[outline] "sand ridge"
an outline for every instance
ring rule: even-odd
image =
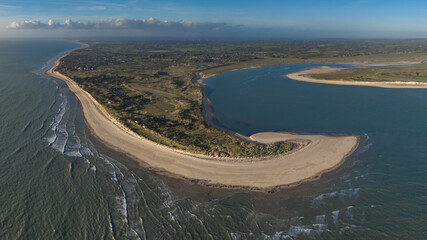
[[[322,66],[324,67],[318,67],[289,74],[285,75],[287,78],[299,81],[309,82],[314,83],[329,84],[338,85],[361,86],[375,87],[388,88],[427,88],[427,83],[417,82],[399,82],[395,81],[391,82],[375,82],[353,81],[335,80],[331,80],[317,79],[310,76],[312,74],[319,74],[330,73],[346,69],[347,68],[341,68]]]
[[[78,99],[81,104],[86,123],[92,134],[107,146],[119,152],[124,153],[144,167],[159,173],[196,182],[208,186],[245,189],[261,191],[269,191],[276,188],[294,186],[307,181],[318,179],[322,173],[333,170],[341,165],[346,157],[353,153],[358,146],[359,138],[355,136],[347,136],[343,137],[316,135],[300,135],[276,132],[257,133],[249,137],[250,140],[262,143],[269,143],[277,141],[294,141],[302,143],[301,148],[288,154],[259,159],[239,159],[239,161],[227,161],[223,159],[188,153],[166,147],[148,140],[136,134],[112,117],[108,113],[91,95],[79,87],[77,83],[55,70],[62,57],[57,60],[52,68],[45,73],[51,76],[63,80],[71,91]]]

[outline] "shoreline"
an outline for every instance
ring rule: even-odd
[[[389,62],[375,62],[377,63],[370,62],[364,61],[366,62],[356,62],[342,63],[345,64],[357,66],[370,67],[395,66],[399,66],[416,65],[423,64],[424,60],[422,61],[407,61]]]
[[[214,118],[214,114],[211,107],[211,103],[209,98],[207,96],[205,91],[206,85],[203,81],[208,78],[215,76],[214,74],[206,76],[202,73],[199,72],[192,80],[193,83],[197,84],[201,87],[202,97],[202,114],[205,120],[208,124],[213,126],[223,131],[227,134],[231,136],[240,140],[249,142],[258,143],[252,139],[251,138],[239,133],[223,127],[216,125],[213,120]]]
[[[347,68],[339,68],[323,66],[324,67],[316,67],[285,75],[284,76],[288,78],[293,80],[313,83],[326,84],[338,85],[355,86],[377,87],[384,88],[416,88],[427,89],[427,83],[419,82],[378,82],[356,81],[334,80],[317,79],[310,76],[312,74],[333,73]]]
[[[186,180],[191,183],[197,183],[204,186],[210,187],[268,192],[274,191],[280,188],[294,187],[303,183],[319,179],[323,173],[332,171],[340,167],[347,157],[356,151],[359,143],[359,136],[347,136],[343,137],[316,135],[300,135],[276,132],[258,133],[248,137],[229,130],[225,132],[236,134],[236,138],[262,143],[269,143],[277,141],[286,141],[307,142],[301,148],[288,154],[273,156],[261,159],[231,159],[227,161],[223,158],[216,158],[203,155],[194,154],[166,147],[148,140],[134,133],[108,114],[106,110],[88,93],[79,87],[77,83],[55,70],[63,57],[68,56],[69,51],[55,61],[54,65],[45,73],[50,76],[64,81],[70,90],[78,99],[82,108],[86,124],[92,135],[108,147],[129,157],[137,162],[140,166],[160,174]],[[208,99],[204,100],[203,108],[205,119],[209,124],[213,124],[213,116]]]

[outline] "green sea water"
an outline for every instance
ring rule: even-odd
[[[285,65],[239,71],[221,75],[208,80],[208,94],[212,101],[217,124],[248,134],[259,131],[286,130],[296,132],[339,134],[357,134],[363,136],[362,148],[339,170],[327,175],[319,181],[274,194],[218,191],[185,184],[176,180],[159,177],[138,167],[126,158],[105,148],[89,136],[78,102],[61,81],[47,77],[44,73],[62,53],[81,46],[71,41],[59,40],[0,40],[0,239],[296,239],[379,239],[423,239],[427,233],[427,192],[426,187],[427,161],[427,90],[399,90],[321,85],[295,82],[280,76],[286,73],[306,68],[312,65]]]

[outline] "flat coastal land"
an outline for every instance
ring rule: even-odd
[[[379,87],[384,88],[427,88],[427,82],[411,81],[400,81],[396,80],[392,81],[364,81],[363,78],[360,80],[340,80],[342,79],[334,80],[336,79],[331,80],[323,79],[322,76],[327,75],[325,76],[336,74],[343,71],[348,70],[347,68],[339,68],[323,66],[324,67],[313,68],[286,75],[286,77],[294,80],[308,82],[326,84],[342,85],[359,86]],[[376,64],[376,66],[393,65],[391,64]],[[385,80],[389,77],[384,77]]]
[[[259,191],[270,191],[277,188],[295,186],[299,184],[317,179],[325,172],[335,169],[341,165],[345,159],[355,151],[359,142],[359,137],[353,136],[300,135],[276,132],[265,132],[252,135],[247,139],[254,142],[266,144],[279,141],[294,141],[300,143],[298,149],[285,154],[255,159],[220,158],[194,154],[166,147],[148,140],[136,134],[114,118],[87,92],[79,87],[77,83],[68,77],[56,71],[57,66],[66,54],[57,60],[52,68],[46,72],[50,76],[64,81],[72,93],[77,97],[81,104],[86,123],[92,134],[111,149],[124,153],[144,167],[161,174],[184,179],[207,186],[244,189]]]

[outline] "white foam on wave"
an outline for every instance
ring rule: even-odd
[[[351,231],[351,226],[346,226],[344,227],[339,230],[339,234],[341,235],[345,232],[347,231]]]
[[[61,99],[62,100],[58,110],[56,114],[54,116],[51,125],[50,123],[51,130],[55,131],[56,129],[56,128],[62,120],[63,117],[66,111],[66,106],[68,102],[66,98],[65,97],[64,98],[62,93],[60,93],[59,96]]]
[[[120,196],[116,196],[116,200],[118,205],[118,209],[117,209],[121,214],[124,217],[121,220],[125,223],[127,223],[128,222],[127,217],[127,205],[126,196],[124,195]]]
[[[169,211],[170,220],[175,221],[179,220],[178,219],[178,217],[175,212],[176,212],[176,208],[172,209]]]
[[[347,216],[351,219],[353,219],[354,215],[353,211],[351,210],[355,207],[352,206],[348,206],[350,207],[347,207],[347,211],[346,212]]]
[[[338,192],[336,191],[333,192],[321,194],[314,198],[313,201],[318,202],[323,201],[323,200],[337,196]]]
[[[67,98],[60,92],[57,97],[62,100],[61,101],[59,108],[57,112],[53,117],[53,119],[50,125],[50,128],[53,133],[53,136],[44,138],[48,141],[48,145],[52,147],[54,149],[62,153],[65,153],[65,147],[67,143],[69,135],[67,131],[67,124],[68,120],[64,117],[66,113],[69,108],[69,106]]]
[[[313,235],[318,235],[327,230],[328,225],[326,222],[326,215],[325,214],[321,215],[315,216],[314,223],[310,224],[302,224],[302,219],[305,217],[300,217],[292,218],[290,222],[291,222],[291,224],[286,232],[287,236],[294,238],[299,236],[302,235],[308,236]]]
[[[198,216],[188,210],[184,212],[188,218],[197,219],[199,219],[196,217]],[[232,217],[228,215],[227,218],[231,218]]]
[[[333,211],[331,212],[332,216],[333,223],[336,225],[338,224],[338,219],[340,211],[338,210]]]
[[[121,190],[121,195],[115,197],[117,204],[117,209],[121,215],[122,216],[121,221],[125,223],[128,223],[128,215],[127,202],[126,193],[123,187],[120,183],[120,182],[119,178],[123,178],[124,176],[120,169],[113,163],[113,159],[103,155],[100,155],[100,158],[103,160],[106,165],[106,169],[107,171],[110,175],[110,179],[114,181],[118,185]]]
[[[120,194],[117,196],[115,196],[116,207],[116,211],[119,213],[120,217],[114,220],[115,222],[127,225],[129,228],[126,234],[127,236],[132,237],[140,238],[145,236],[145,232],[142,219],[138,216],[134,216],[131,212],[130,216],[128,212],[138,208],[139,198],[136,193],[137,193],[137,180],[132,173],[128,174],[127,169],[124,165],[107,156],[101,154],[97,156],[104,161],[102,162],[105,164],[105,168],[110,177],[114,182],[120,190]],[[126,171],[126,175],[122,172],[121,168]]]
[[[48,143],[48,146],[52,146],[50,145],[55,142],[56,138],[56,134],[55,134],[51,137],[45,137],[45,141],[46,139]]]
[[[50,59],[46,62],[38,69],[32,71],[32,73],[37,75],[46,79],[53,78],[48,75],[44,73],[53,66],[55,61],[63,54],[56,56],[55,57]]]
[[[61,121],[61,124],[58,125],[55,132],[56,138],[54,142],[51,145],[52,148],[62,153],[65,153],[65,149],[68,139],[69,136],[67,131],[66,124],[67,121]]]
[[[94,165],[93,165],[88,169],[95,172],[97,171],[97,169],[95,165]]]
[[[110,230],[114,234],[113,228],[115,228],[114,223],[116,222],[129,227],[125,234],[132,238],[138,239],[146,234],[142,223],[142,219],[134,214],[129,215],[129,211],[138,209],[139,198],[137,194],[137,181],[124,165],[107,156],[99,153],[84,137],[80,138],[76,132],[75,119],[75,112],[70,110],[69,100],[66,95],[61,92],[63,88],[57,85],[58,93],[57,98],[60,102],[58,109],[53,115],[49,128],[49,135],[45,137],[50,147],[67,156],[74,157],[83,157],[84,162],[76,161],[75,164],[81,163],[85,164],[88,172],[106,171],[107,174],[119,189],[118,194],[114,194],[111,199],[113,204],[110,214]],[[125,169],[126,173],[125,175],[121,169]],[[101,177],[105,175],[98,175]]]
[[[50,124],[50,128],[53,132],[53,136],[52,137],[48,137],[44,138],[48,141],[48,145],[50,146],[55,142],[57,138],[57,133],[56,135],[57,128],[60,123],[61,122],[66,111],[66,102],[67,104],[66,98],[64,98],[61,92],[59,96],[61,99],[61,103],[57,112],[54,116],[51,123]]]
[[[342,190],[340,192],[340,197],[343,202],[345,199],[346,198],[353,199],[357,197],[360,190],[360,188],[350,188],[352,189],[348,189]]]
[[[262,236],[264,240],[277,240],[288,239],[292,239],[291,237],[287,235],[283,232],[277,232],[271,236],[269,235],[267,235],[263,233]]]
[[[109,228],[111,233],[112,238],[115,240],[114,234],[113,219],[112,215],[110,213],[109,215],[109,221],[110,219],[109,223],[109,227],[111,228]]]
[[[302,219],[305,217],[294,217],[290,219],[290,224],[293,225],[301,225],[302,223]]]
[[[81,154],[85,156],[88,156],[93,157],[94,155],[94,154],[90,149],[86,147],[82,147],[80,150]]]
[[[327,231],[326,216],[327,215],[318,215],[320,216],[316,216],[315,223],[306,225],[301,224],[300,220],[304,217],[298,217],[293,220],[295,222],[300,222],[296,224],[291,224],[287,230],[275,232],[273,235],[269,235],[263,234],[264,239],[269,239],[273,240],[278,239],[293,239],[301,237],[301,236],[310,238],[317,235],[320,235],[322,232]]]
[[[143,226],[144,226],[144,223],[142,218],[140,216],[138,224],[139,228],[136,227],[138,226],[133,226],[133,227],[138,234],[138,235],[142,237],[142,239],[147,239],[146,232]]]
[[[229,233],[230,238],[233,240],[238,240],[239,239],[239,235],[236,233]]]
[[[126,202],[126,210],[127,212],[126,217],[128,220],[128,225],[132,233],[140,238],[146,239],[145,235],[145,231],[142,219],[139,215],[137,217],[134,213],[134,210],[138,208],[140,198],[137,194],[137,180],[132,173],[130,176],[124,176],[125,178],[121,180],[121,186]],[[144,197],[143,194],[142,192],[142,197]],[[129,215],[129,210],[131,212]]]
[[[366,143],[361,149],[357,151],[356,155],[357,155],[361,154],[365,152],[369,149],[370,149],[371,145],[372,147],[374,143],[370,136],[366,133],[364,133],[363,136],[364,142]]]
[[[302,235],[302,234],[307,236],[311,234],[313,230],[313,229],[308,226],[304,225],[296,225],[298,226],[291,225],[289,230],[287,231],[287,235],[289,235],[291,237],[297,237],[298,235]]]
[[[45,138],[50,146],[57,151],[62,153],[67,156],[72,157],[82,157],[83,155],[80,151],[81,145],[81,141],[75,130],[74,119],[70,119],[70,115],[69,111],[70,107],[67,97],[61,92],[59,92],[57,97],[61,102],[57,112],[53,117],[50,127],[52,136]]]
[[[317,230],[318,233],[322,232],[326,230],[328,225],[326,223],[326,215],[318,215],[320,216],[316,216],[315,221],[314,225],[313,223],[313,228]]]
[[[343,189],[339,191],[337,191],[326,193],[321,194],[316,197],[312,200],[312,205],[322,205],[326,204],[326,200],[337,197],[342,201],[351,200],[357,198],[360,190],[360,188],[352,188],[348,189]]]
[[[163,181],[158,181],[157,188],[164,200],[164,205],[163,203],[164,208],[168,209],[169,217],[170,215],[170,220],[175,221],[179,220],[178,219],[178,217],[176,213],[177,208],[175,205],[175,203],[171,193]],[[196,207],[201,205],[196,205],[195,207],[198,208]],[[194,207],[193,206],[193,211],[194,209]]]
[[[82,155],[78,150],[76,151],[71,152],[67,152],[63,153],[67,156],[74,157],[82,157]]]
[[[82,155],[80,151],[81,145],[81,141],[79,137],[74,133],[73,136],[69,137],[68,141],[67,142],[65,150],[65,154],[68,156],[78,157],[82,157]]]
[[[109,161],[108,157],[101,155],[100,156],[101,160],[102,159],[106,166],[105,166],[108,173],[109,173],[111,180],[115,181],[113,182],[118,182],[117,174],[116,170],[116,166]]]
[[[134,229],[130,228],[130,230],[125,233],[124,236],[129,237],[131,237],[133,239],[141,239],[138,234]]]
[[[321,235],[324,231],[329,231],[328,227],[329,225],[330,214],[323,214],[312,217],[314,219],[310,221],[306,216],[296,216],[289,219],[280,219],[272,215],[264,213],[259,213],[252,210],[246,217],[243,221],[250,226],[254,226],[258,227],[260,223],[272,227],[275,233],[271,234],[265,234],[259,239],[299,239],[300,237],[304,239],[307,238],[311,239]],[[332,217],[333,221],[337,226],[339,211],[332,211]]]
[[[88,166],[87,172],[88,171],[92,171],[96,172],[97,169],[95,165],[92,165],[90,161],[86,158],[83,158],[86,160],[84,161]]]

